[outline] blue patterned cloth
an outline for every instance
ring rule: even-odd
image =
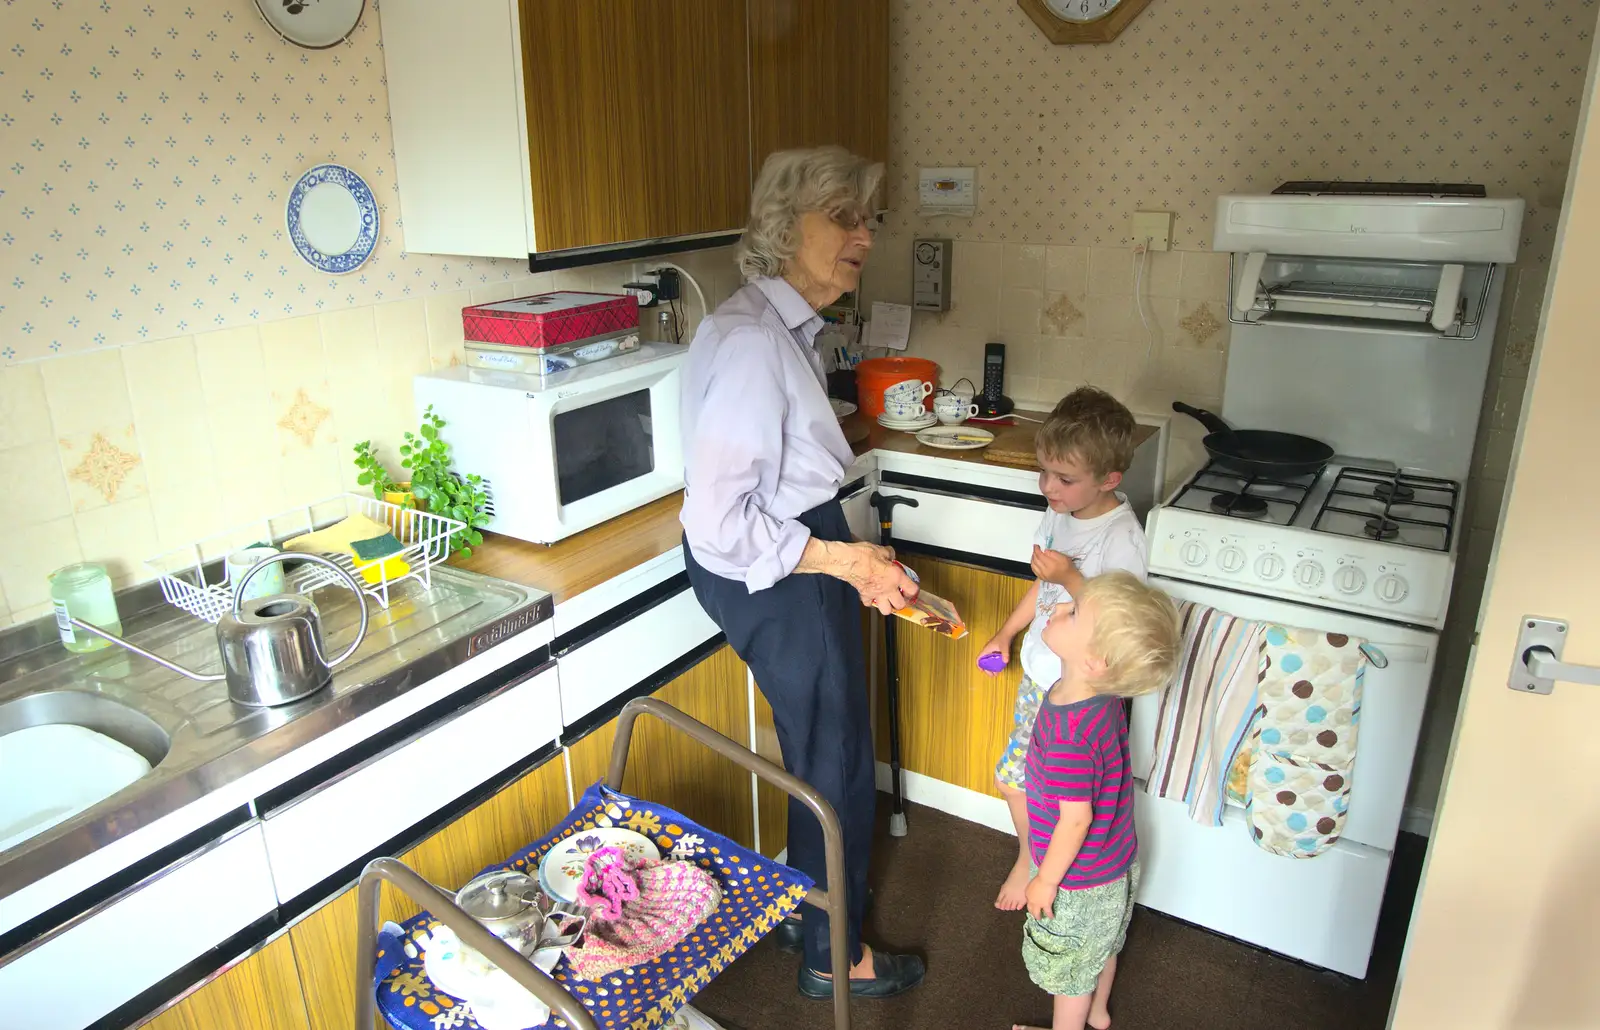
[[[598,826],[619,826],[648,835],[665,855],[696,862],[716,877],[724,893],[720,906],[700,927],[657,961],[610,975],[594,984],[572,975],[565,957],[555,969],[554,978],[588,1008],[601,1030],[638,1030],[662,1026],[706,984],[765,935],[799,905],[814,881],[798,871],[767,859],[661,805],[611,791],[596,783],[587,789],[576,806],[551,833],[502,864],[484,870],[514,869],[536,877],[540,860],[555,843]],[[420,943],[440,923],[425,911],[400,926],[388,925],[380,936],[376,983],[378,1008],[395,1030],[481,1030],[466,1004],[433,988],[425,973]],[[566,1021],[554,1016],[546,1027],[567,1027]]]

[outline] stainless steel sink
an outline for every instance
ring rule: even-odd
[[[154,768],[162,762],[171,748],[171,738],[165,729],[147,715],[103,695],[77,690],[54,690],[26,695],[0,705],[0,736],[19,730],[44,725],[63,724],[81,726],[115,740],[139,754]]]
[[[198,683],[112,645],[101,651],[74,655],[61,648],[52,617],[0,632],[0,734],[43,723],[75,723],[118,740],[150,761],[151,772],[102,802],[0,853],[0,899],[256,770],[430,680],[498,642],[552,617],[553,599],[545,592],[442,565],[432,570],[431,589],[411,579],[391,588],[389,607],[382,609],[368,599],[369,629],[359,651],[337,669],[330,685],[297,702],[273,708],[250,708],[230,701],[224,681]],[[116,595],[126,639],[198,672],[221,671],[215,628],[167,604],[153,582]],[[328,647],[338,652],[353,638],[358,620],[355,596],[340,586],[315,592]]]

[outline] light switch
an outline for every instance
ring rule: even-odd
[[[1132,242],[1137,246],[1148,238],[1150,250],[1165,251],[1170,250],[1173,219],[1173,213],[1154,211],[1137,211],[1133,213]]]

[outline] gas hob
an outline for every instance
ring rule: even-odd
[[[1461,488],[1457,483],[1373,460],[1336,458],[1318,474],[1298,477],[1245,477],[1211,462],[1148,516],[1151,573],[1417,625],[1441,626],[1446,612],[1462,507]]]

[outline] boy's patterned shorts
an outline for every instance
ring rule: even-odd
[[[995,768],[996,779],[1001,784],[1020,791],[1025,789],[1025,761],[1040,706],[1049,686],[1040,687],[1024,674],[1019,684],[1015,706],[1013,728]]]
[[[1025,965],[1033,982],[1051,995],[1083,996],[1094,993],[1098,977],[1111,957],[1123,950],[1138,888],[1141,867],[1136,859],[1127,872],[1117,880],[1086,889],[1058,890],[1050,919],[1042,920],[1029,917],[1024,925],[1022,951]]]

